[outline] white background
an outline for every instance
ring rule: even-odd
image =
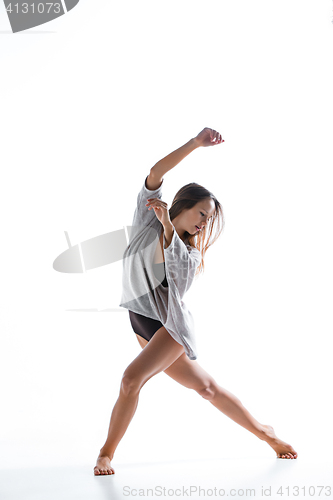
[[[194,1],[81,1],[74,9],[54,22],[12,35],[4,7],[0,5],[1,83],[1,171],[0,198],[1,220],[1,342],[0,365],[2,404],[0,438],[0,466],[4,468],[45,466],[94,463],[107,434],[111,411],[118,396],[122,372],[141,351],[126,312],[74,312],[67,309],[118,308],[121,292],[121,262],[78,275],[55,272],[52,261],[68,247],[64,231],[68,231],[72,245],[131,224],[137,195],[149,170],[156,162],[191,139],[206,126],[218,130],[226,141],[220,146],[197,149],[165,176],[163,198],[169,205],[180,186],[195,181],[212,191],[223,206],[226,230],[206,254],[205,273],[196,280],[184,300],[195,318],[199,363],[224,387],[235,394],[259,422],[272,425],[278,436],[294,446],[300,457],[312,454],[329,457],[332,444],[331,427],[332,247],[332,3],[302,0],[210,2]],[[199,396],[161,373],[144,385],[135,415],[115,454],[114,464],[178,458],[273,457],[274,451]]]

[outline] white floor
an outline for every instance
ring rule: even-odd
[[[131,498],[150,498],[175,497],[196,499],[208,497],[219,498],[225,497],[240,498],[312,498],[328,498],[332,496],[332,463],[323,458],[311,456],[291,460],[259,458],[239,458],[201,461],[197,460],[121,465],[114,465],[116,474],[109,476],[93,476],[93,464],[84,466],[20,469],[19,462],[17,470],[0,471],[0,500],[85,500],[99,500]]]

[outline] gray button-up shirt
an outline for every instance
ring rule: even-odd
[[[129,238],[129,243],[124,253],[123,258],[122,294],[120,306],[147,317],[160,321],[169,333],[179,344],[183,345],[186,355],[192,360],[197,359],[194,322],[192,315],[183,300],[184,295],[193,282],[196,270],[201,261],[201,254],[199,250],[182,241],[175,229],[170,244],[166,249],[165,234],[163,238],[166,277],[168,282],[168,287],[163,287],[164,272],[162,271],[159,280],[153,266],[155,252],[163,227],[153,209],[149,210],[146,206],[147,198],[162,198],[162,188],[164,180],[159,188],[155,190],[149,190],[146,186],[146,178],[138,196]]]

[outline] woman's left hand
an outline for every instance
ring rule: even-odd
[[[171,222],[170,220],[168,208],[168,204],[164,202],[158,198],[150,198],[152,199],[148,199],[148,201],[146,204],[149,210],[153,209],[157,218],[161,222],[163,226]]]

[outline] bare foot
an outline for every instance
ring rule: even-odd
[[[114,470],[111,466],[111,461],[109,457],[107,456],[102,456],[104,455],[97,457],[97,462],[95,467],[94,468],[94,475],[108,475],[115,474]]]
[[[265,436],[264,440],[275,450],[277,454],[277,458],[296,459],[298,455],[291,445],[290,445],[278,438],[275,433],[273,428],[269,425],[262,426],[266,429]]]

